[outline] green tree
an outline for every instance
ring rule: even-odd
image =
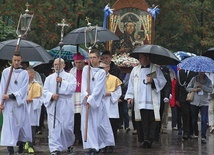
[[[14,30],[13,27],[9,26],[6,26],[2,20],[1,16],[0,19],[0,41],[2,41],[10,39],[14,39],[16,37],[15,30],[16,32],[15,28]]]
[[[214,17],[214,13],[212,10],[212,6],[214,6],[214,1],[210,0],[178,0],[180,1],[174,0],[158,0],[159,6],[161,10],[161,14],[157,16],[156,25],[156,33],[155,31],[156,37],[156,43],[174,51],[182,50],[185,51],[189,51],[197,54],[201,54],[201,53],[214,45],[214,25],[213,21]]]
[[[155,43],[163,46],[173,51],[183,50],[184,51],[188,51],[200,54],[209,48],[214,46],[214,11],[212,11],[212,6],[214,6],[214,1],[212,0],[146,0],[149,6],[152,6],[152,4],[159,5],[160,13],[157,17],[155,23]],[[31,28],[33,30],[28,34],[27,39],[37,43],[47,49],[57,46],[60,40],[60,32],[61,28],[56,26],[64,17],[71,26],[71,27],[65,29],[65,34],[76,28],[86,26],[85,18],[88,16],[92,25],[97,25],[102,26],[103,18],[103,8],[109,2],[112,6],[116,0],[60,0],[28,0],[29,4],[30,4],[29,9],[34,15]],[[15,29],[18,21],[20,13],[24,13],[26,0],[19,0],[18,4],[16,0],[5,0],[0,6],[0,12],[5,25],[10,25]]]
[[[45,1],[41,0],[29,0],[29,5],[30,3],[29,9],[31,13],[34,13],[34,16],[31,27],[31,32],[28,34],[27,39],[39,44],[47,49],[53,48],[58,44],[60,40],[60,36],[61,28],[56,26],[63,18],[72,26],[65,29],[65,34],[74,29],[79,27],[86,26],[86,22],[85,20],[86,16],[88,16],[92,25],[96,25],[102,26],[103,11],[102,11],[107,2],[98,0],[56,0],[58,1],[49,0]],[[14,28],[19,18],[19,13],[24,13],[26,0],[19,0],[18,4],[16,0],[8,0],[1,4],[0,5],[0,12],[4,18],[5,24],[9,24],[7,16],[11,18],[15,21],[12,25]]]
[[[10,26],[5,26],[4,21],[3,23],[2,18],[0,18],[0,41],[8,40],[10,39],[14,39],[16,37],[15,30],[16,29],[14,29]],[[8,61],[5,61],[1,60],[0,63],[0,76],[1,78],[1,73],[2,71],[5,67],[6,66],[8,65]]]

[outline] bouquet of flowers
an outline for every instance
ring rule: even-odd
[[[136,59],[132,57],[130,57],[128,53],[122,53],[124,54],[117,55],[113,55],[113,59],[112,60],[117,66],[122,67],[134,67],[138,65],[139,63],[140,62]]]

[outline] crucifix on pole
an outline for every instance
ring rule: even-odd
[[[59,55],[59,65],[58,63],[59,67],[58,65],[57,77],[59,77],[61,64],[61,58],[62,48],[64,44],[63,42],[64,32],[64,27],[67,26],[67,27],[71,25],[67,24],[66,25],[66,20],[64,19],[60,22],[62,23],[58,23],[57,26],[61,26],[61,36],[59,44],[60,48]],[[56,113],[57,101],[55,101],[54,113],[54,117],[53,128],[55,128],[56,117]],[[57,82],[56,90],[56,94],[60,93],[59,92],[59,88],[61,85],[61,83]]]

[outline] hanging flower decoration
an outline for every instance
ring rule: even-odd
[[[148,8],[147,11],[148,12],[149,12],[154,19],[156,19],[156,15],[159,14],[160,14],[160,9],[158,8],[158,4],[156,7],[153,3],[152,7]]]
[[[107,4],[103,10],[104,12],[104,16],[103,27],[106,28],[107,26],[107,19],[112,13],[113,15],[113,10],[115,9],[111,9],[109,6],[109,4]]]
[[[124,53],[120,55],[113,55],[113,59],[112,60],[117,66],[122,67],[134,67],[138,65],[139,63],[140,62],[136,59],[132,57],[130,57],[128,53]]]

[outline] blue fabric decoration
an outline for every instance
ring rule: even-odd
[[[109,4],[107,4],[103,10],[104,12],[104,16],[103,27],[106,28],[107,26],[107,19],[112,13],[113,15],[113,9],[110,9]]]
[[[188,52],[180,51],[176,51],[178,52],[174,52],[174,54],[180,61],[185,59],[186,58],[193,56],[196,56],[196,54]]]
[[[158,8],[158,4],[157,6],[148,8],[147,10],[151,15],[154,19],[156,19],[156,15],[159,14],[160,14],[160,9]]]

